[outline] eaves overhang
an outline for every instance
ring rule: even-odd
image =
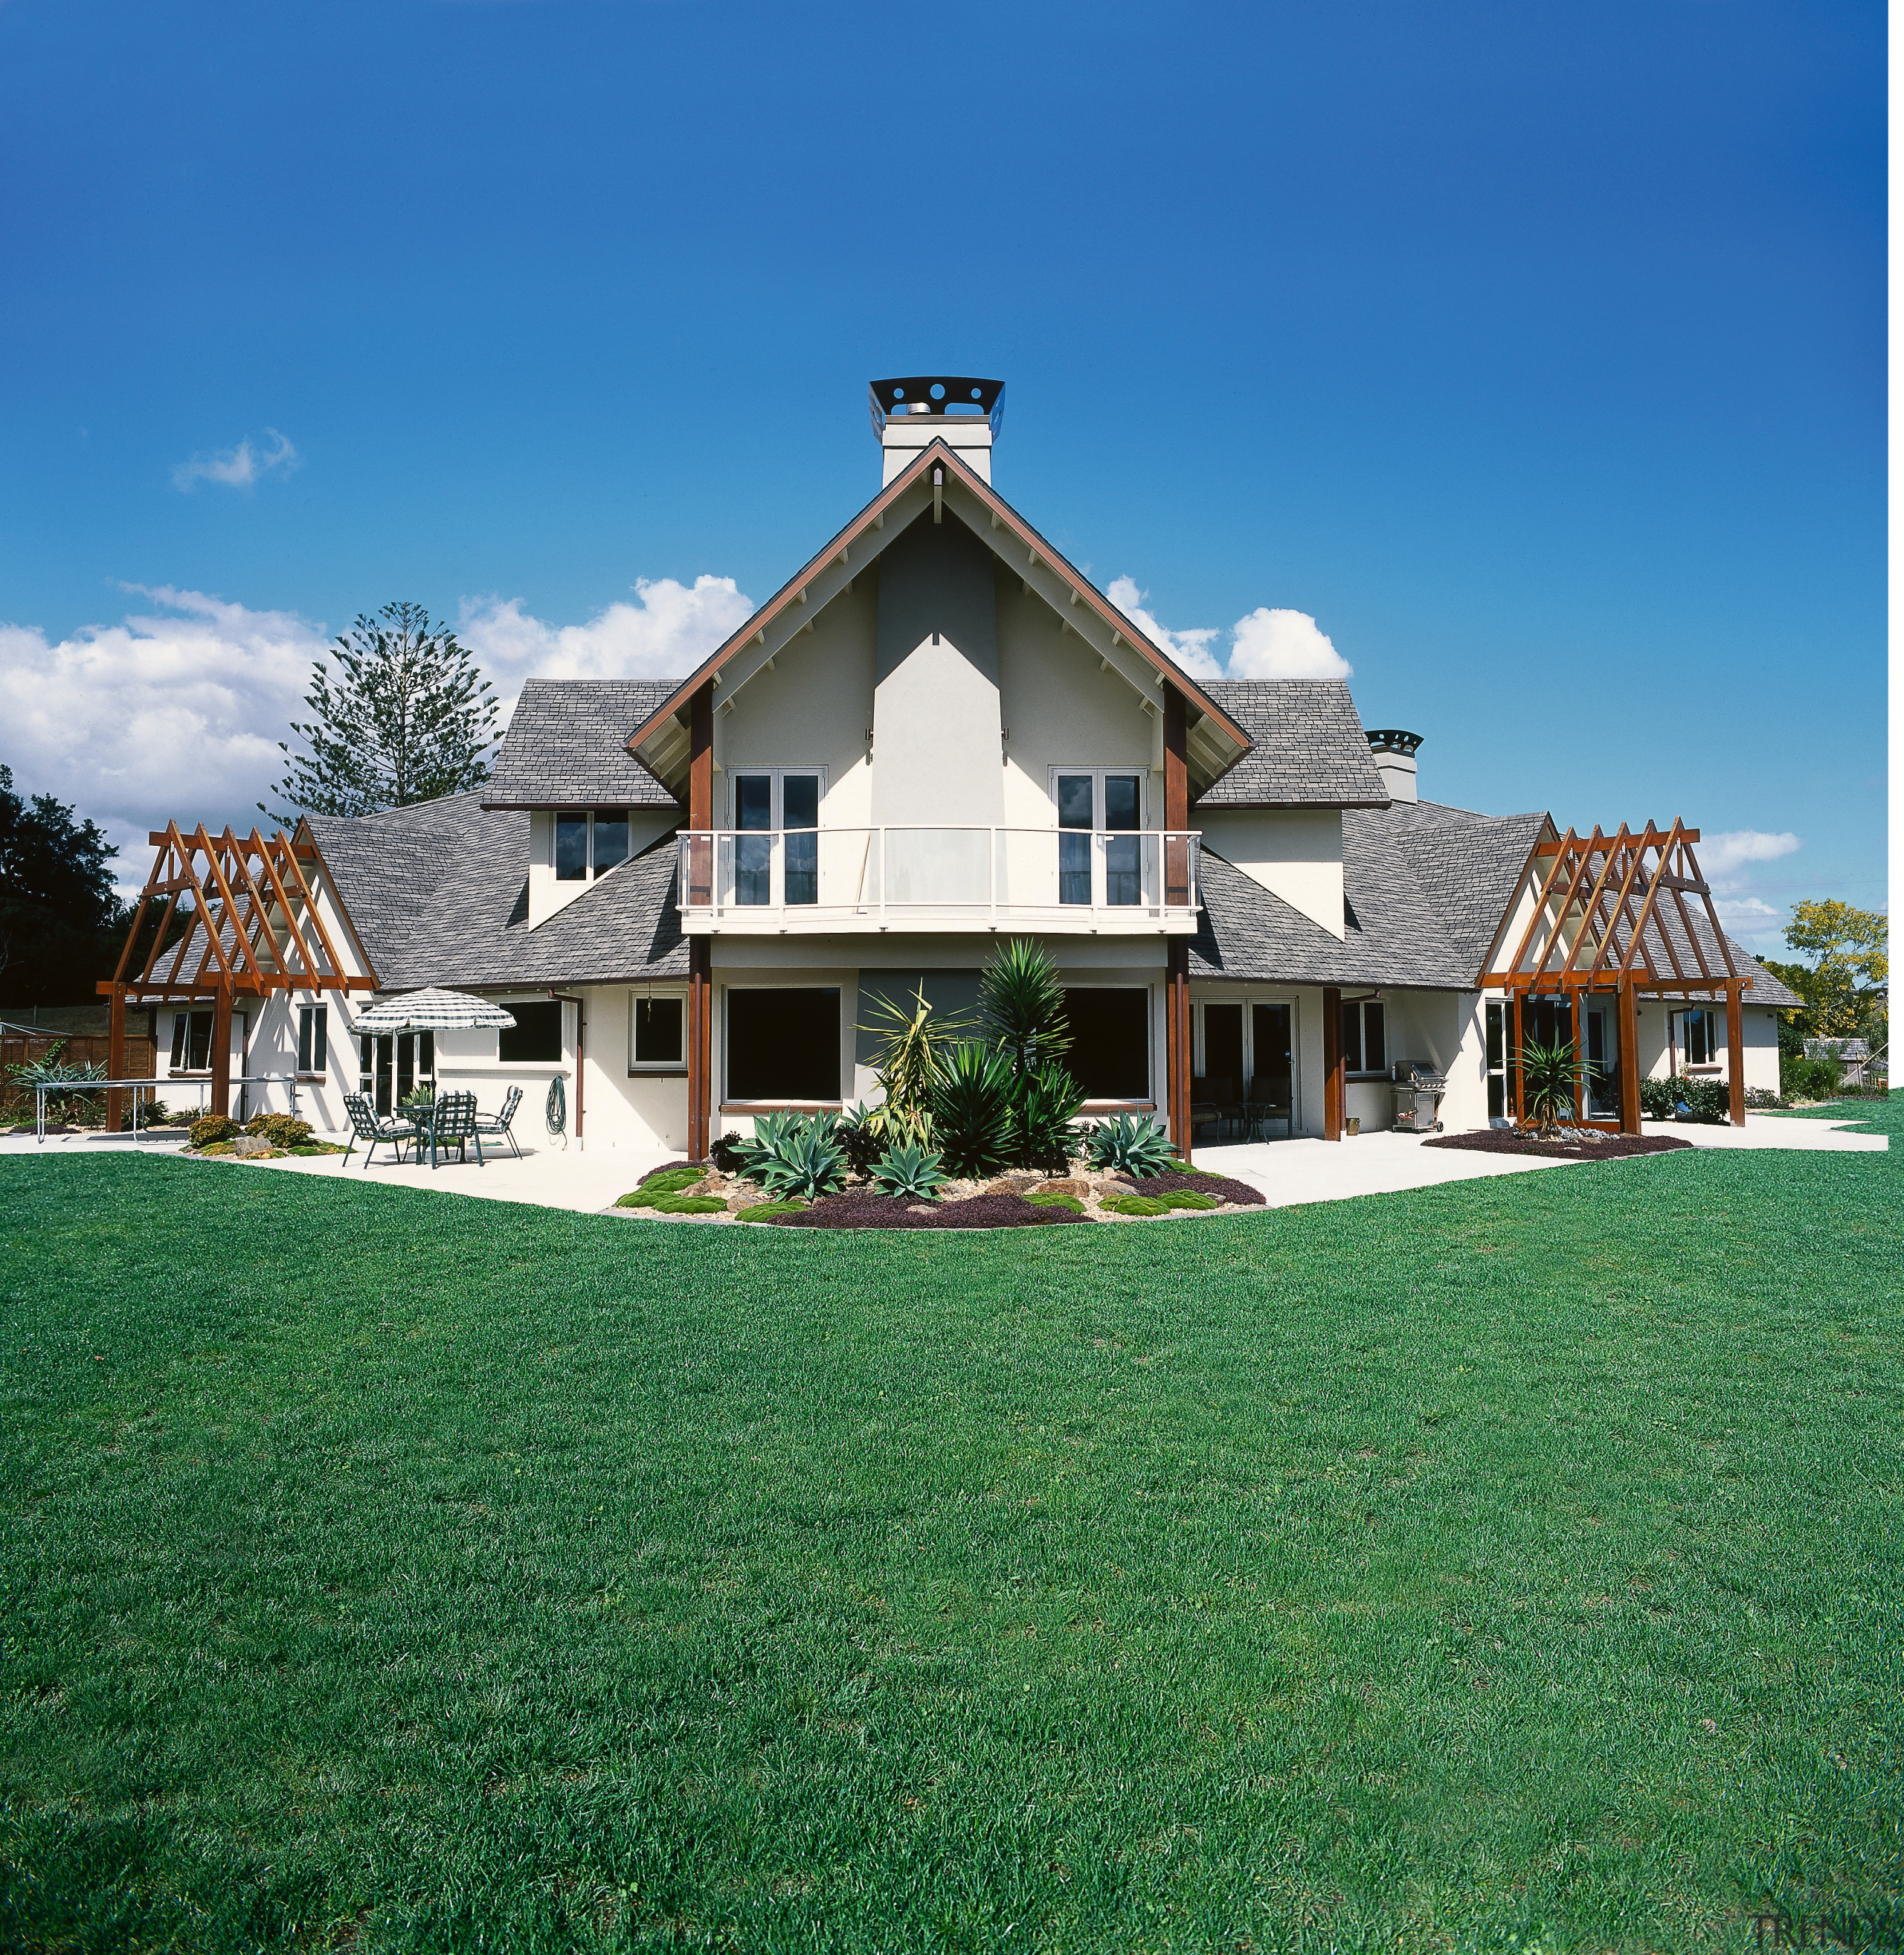
[[[1252,744],[1242,728],[1031,526],[943,441],[936,436],[912,462],[687,678],[627,739],[628,751],[671,792],[678,792],[690,744],[687,720],[695,694],[711,679],[719,693],[732,677],[742,682],[814,619],[818,610],[876,559],[887,543],[950,490],[972,499],[990,527],[977,532],[1002,556],[1000,542],[1008,537],[1026,556],[1017,574],[1067,622],[1094,623],[1106,660],[1121,659],[1126,652],[1160,684],[1175,688],[1185,700],[1193,793],[1202,793],[1244,757]]]

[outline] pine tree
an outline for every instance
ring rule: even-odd
[[[467,790],[486,780],[498,704],[468,650],[419,605],[392,602],[373,618],[360,615],[330,655],[337,669],[318,659],[306,700],[313,718],[291,726],[310,751],[294,755],[288,743],[279,743],[291,768],[275,792],[293,809],[326,815],[358,816]],[[273,818],[290,827],[295,817],[278,814]]]

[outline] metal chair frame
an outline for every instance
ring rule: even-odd
[[[511,1123],[524,1094],[521,1085],[513,1085],[508,1089],[500,1112],[493,1116],[477,1113],[475,1130],[478,1136],[486,1135],[507,1139],[515,1157],[520,1159],[521,1151],[513,1135]]]
[[[340,1163],[340,1172],[360,1138],[367,1143],[364,1170],[367,1173],[376,1144],[384,1143],[394,1147],[398,1164],[401,1164],[404,1144],[418,1139],[418,1130],[414,1123],[394,1117],[379,1118],[367,1096],[359,1094],[345,1094],[343,1103],[352,1124],[353,1137]]]
[[[466,1162],[467,1144],[473,1141],[476,1145],[479,1166],[485,1165],[476,1107],[476,1096],[473,1091],[439,1092],[435,1100],[430,1128],[431,1166],[433,1172],[437,1165],[439,1151],[455,1145],[460,1159]]]

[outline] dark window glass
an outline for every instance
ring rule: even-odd
[[[1093,777],[1087,775],[1060,775],[1058,780],[1059,825],[1062,829],[1090,830],[1094,825],[1093,789]]]
[[[772,782],[769,775],[744,775],[738,776],[735,783],[736,829],[748,831],[766,830],[772,827]]]
[[[840,994],[837,988],[791,990],[728,989],[725,994],[727,1098],[732,1100],[836,1102],[841,1096]]]
[[[593,872],[597,877],[627,858],[629,850],[629,825],[626,810],[596,810],[594,814],[594,845]]]
[[[1107,775],[1104,784],[1105,813],[1103,826],[1109,830],[1136,830],[1139,826],[1139,779],[1135,775]]]
[[[194,1072],[209,1069],[214,1014],[207,1011],[175,1014],[174,1020],[174,1034],[172,1062],[174,1069]]]
[[[304,1073],[322,1072],[326,1069],[327,1060],[327,1007],[322,1006],[300,1008],[297,1070]]]
[[[641,1065],[678,1065],[682,1062],[684,1000],[676,996],[657,998],[637,998],[634,1003],[634,1061]]]
[[[1364,1026],[1363,1044],[1363,1069],[1370,1072],[1379,1072],[1386,1069],[1384,1006],[1380,1003],[1371,1001],[1363,1006]]]
[[[1290,1007],[1286,1004],[1256,1004],[1251,1008],[1254,1071],[1248,1090],[1251,1103],[1287,1114],[1292,1106],[1292,1063]]]
[[[1488,1003],[1486,1009],[1486,1064],[1490,1069],[1498,1070],[1504,1065],[1504,1030],[1505,1007],[1499,1003]]]
[[[763,907],[771,902],[772,838],[768,833],[772,825],[772,782],[770,776],[739,776],[735,781],[735,826],[744,833],[735,841],[735,901],[740,905]]]
[[[789,830],[814,828],[817,826],[819,790],[818,776],[811,775],[787,775],[782,781],[783,826]]]
[[[1487,1082],[1488,1110],[1490,1119],[1505,1117],[1506,1103],[1506,1081],[1504,1074],[1494,1072],[1489,1075]]]
[[[584,814],[562,814],[557,817],[555,825],[555,872],[558,880],[586,880],[587,868],[587,820]]]
[[[1059,822],[1062,833],[1059,838],[1059,895],[1061,904],[1089,905],[1092,900],[1091,830],[1094,826],[1093,779],[1090,775],[1060,775],[1057,785]]]
[[[562,1004],[552,1001],[507,1003],[505,1007],[517,1021],[515,1027],[499,1031],[498,1059],[504,1062],[537,1063],[559,1062],[562,1056]]]
[[[1212,1004],[1204,1007],[1204,1077],[1209,1095],[1228,1100],[1241,1096],[1243,1078],[1242,1008],[1240,1004]]]
[[[817,833],[819,782],[817,775],[789,775],[782,779],[783,826],[789,833],[783,838],[785,901],[788,905],[811,905],[817,902]]]
[[[1066,1063],[1088,1099],[1146,1100],[1150,1097],[1149,993],[1138,989],[1067,988],[1063,994],[1073,1042]]]
[[[1345,1071],[1352,1073],[1362,1071],[1360,1006],[1354,1003],[1345,1003],[1342,1008],[1343,1062]]]

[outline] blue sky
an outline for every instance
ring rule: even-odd
[[[1710,858],[1741,935],[1768,949],[1795,896],[1884,902],[1885,18],[1880,7],[1406,5],[876,9],[427,0],[282,6],[0,5],[0,760],[131,836],[164,814],[237,816],[263,792],[312,653],[358,611],[403,595],[464,622],[508,693],[527,672],[677,671],[781,581],[877,486],[866,379],[938,367],[1007,379],[998,486],[1102,585],[1130,578],[1149,615],[1220,663],[1260,607],[1306,615],[1348,665],[1365,722],[1420,729],[1426,793],[1500,813],[1544,806],[1578,823],[1684,815],[1734,839]]]

